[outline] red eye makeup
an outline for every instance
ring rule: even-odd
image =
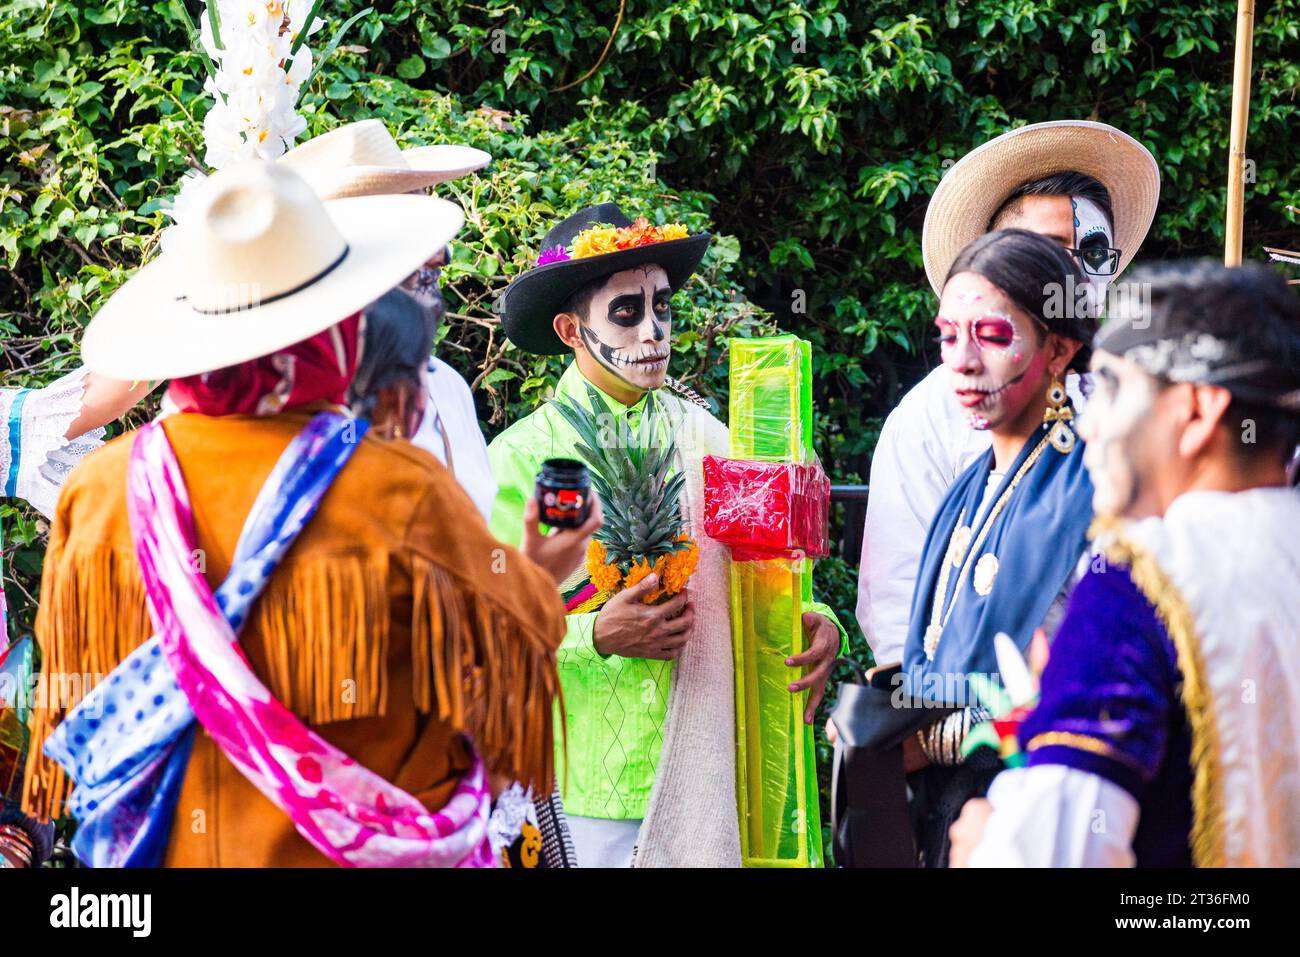
[[[972,320],[955,320],[941,316],[936,319],[936,326],[939,332],[938,339],[941,347],[948,348],[956,343],[961,328],[967,329],[969,336],[979,350],[1003,351],[1012,347],[1018,339],[1018,333],[1009,315],[997,313],[983,315]]]

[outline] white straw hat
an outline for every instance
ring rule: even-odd
[[[1122,252],[1117,274],[1125,269],[1140,247],[1152,223],[1159,197],[1160,177],[1155,158],[1138,140],[1115,128],[1101,122],[1070,120],[1033,124],[1010,131],[972,150],[947,171],[933,194],[925,216],[922,241],[925,270],[933,288],[938,295],[952,263],[965,246],[988,231],[991,218],[1016,188],[1027,182],[1070,170],[1099,180],[1110,194],[1115,228],[1114,243]]]
[[[332,326],[395,287],[452,239],[464,222],[463,211],[456,204],[428,196],[382,195],[323,202],[302,179],[283,165],[253,160],[213,174],[202,184],[166,251],[122,286],[91,320],[82,340],[82,359],[91,370],[119,380],[158,380],[212,371],[275,352]]]
[[[278,161],[300,175],[325,199],[410,192],[455,179],[486,166],[492,157],[482,150],[460,145],[434,145],[402,150],[381,120],[369,119],[343,125],[304,142],[285,153]]]

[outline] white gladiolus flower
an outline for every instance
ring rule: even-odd
[[[241,127],[232,111],[223,104],[217,102],[209,111],[204,121],[204,136],[206,148],[203,162],[214,170],[223,168],[247,157],[243,154],[244,144]]]
[[[255,40],[241,38],[237,46],[228,47],[222,61],[222,67],[217,78],[217,89],[227,94],[237,89],[250,88],[268,89],[274,87],[283,76],[280,60],[273,47]]]
[[[304,45],[298,50],[285,75],[285,82],[293,88],[292,93],[293,99],[296,103],[299,88],[311,73],[313,58],[309,49]]]
[[[248,159],[272,160],[283,154],[306,129],[306,120],[295,110],[298,96],[312,69],[313,58],[305,43],[291,59],[289,54],[296,37],[305,29],[309,37],[324,27],[324,20],[318,15],[311,24],[303,24],[313,5],[312,0],[208,0],[199,16],[200,43],[214,64],[215,72],[205,80],[204,90],[214,101],[204,121],[205,163],[215,170]],[[184,215],[184,199],[203,178],[201,173],[187,174],[167,214],[177,221]],[[216,7],[222,48],[218,49],[208,7]]]
[[[291,27],[291,32],[295,37],[302,29],[302,21],[309,14],[313,4],[313,0],[284,0],[283,6],[290,19]],[[324,26],[325,20],[318,14],[308,31],[309,38]]]

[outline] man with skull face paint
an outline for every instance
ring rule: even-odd
[[[1092,563],[1075,590],[1042,677],[1041,701],[1019,731],[1028,766],[999,775],[987,801],[969,803],[953,830],[953,857],[981,865],[1041,866],[1300,865],[1300,497],[1286,471],[1300,436],[1300,302],[1275,272],[1258,265],[1232,269],[1206,262],[1163,267],[1133,277],[1150,285],[1149,307],[1114,314],[1097,340],[1092,364],[1097,390],[1080,424],[1099,522]]]
[[[1076,292],[1065,290],[1068,303],[1094,306],[1135,255],[1151,224],[1159,192],[1159,174],[1153,157],[1139,142],[1107,124],[1084,121],[1058,121],[1025,126],[993,139],[961,159],[944,175],[927,209],[922,242],[927,275],[937,295],[956,255],[977,237],[992,229],[1023,228],[1046,236],[1067,250],[1080,266],[1086,285]],[[929,523],[944,494],[962,472],[990,447],[989,431],[977,427],[954,397],[942,364],[906,394],[886,420],[872,458],[869,499],[861,555],[857,618],[879,664],[901,661],[921,551]],[[1075,404],[1081,407],[1083,396],[1073,375],[1065,383]]]
[[[596,612],[571,613],[558,661],[567,719],[567,752],[559,755],[563,796],[581,866],[627,866],[635,852],[637,865],[739,866],[739,836],[734,787],[733,687],[724,559],[709,559],[710,542],[702,540],[700,564],[686,591],[658,606],[641,603],[656,583],[654,575],[614,596]],[[666,378],[672,335],[671,297],[696,269],[710,240],[707,234],[687,236],[684,227],[631,223],[613,203],[583,209],[548,232],[536,267],[516,278],[502,299],[502,326],[513,343],[529,353],[575,355],[556,387],[556,396],[589,407],[588,384],[596,388],[620,435],[639,435],[644,426],[677,439],[680,467],[689,473],[682,507],[693,521],[691,483],[702,451],[726,454],[726,429],[690,395],[685,400],[662,386],[689,392]],[[514,542],[541,463],[551,457],[577,458],[578,434],[549,403],[510,427],[490,444],[489,454],[500,489],[490,525],[499,537]],[[805,719],[811,721],[844,638],[828,607],[814,604],[804,610],[810,651],[791,659],[791,693],[809,690]],[[655,391],[656,422],[641,420],[647,393]],[[603,224],[613,224],[625,240],[616,248]]]

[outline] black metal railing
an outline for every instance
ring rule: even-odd
[[[860,560],[868,494],[868,485],[831,484],[831,505],[839,505],[842,517],[837,530],[833,512],[831,551],[855,568]]]

